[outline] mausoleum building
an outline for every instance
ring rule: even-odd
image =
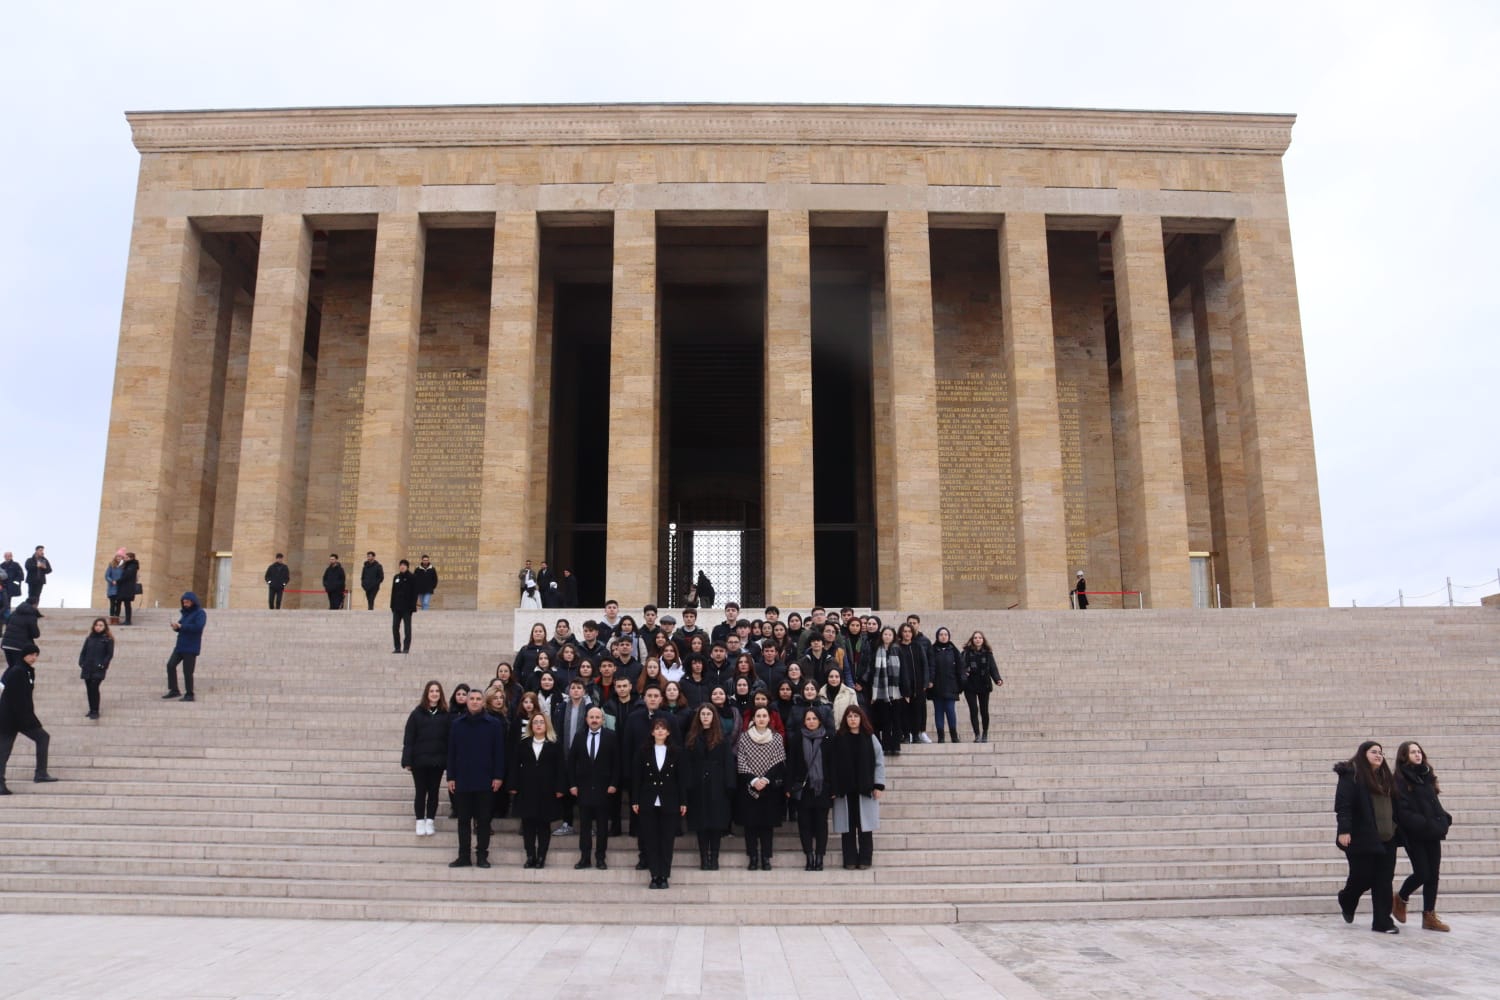
[[[1137,592],[1146,607],[1327,605],[1321,518],[1282,163],[1295,119],[1289,115],[948,107],[585,105],[148,112],[127,114],[140,159],[101,508],[98,565],[123,545],[138,553],[148,602],[196,589],[214,606],[263,607],[265,566],[284,551],[297,589],[316,591],[330,551],[356,573],[367,549],[387,567],[428,552],[441,573],[435,608],[513,608],[525,559],[576,575],[581,604],[678,605],[698,569],[744,605],[1065,609],[1078,570],[1094,592]],[[1136,596],[1100,595],[1093,607],[1136,606]]]

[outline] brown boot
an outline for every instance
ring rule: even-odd
[[[1447,932],[1450,930],[1449,926],[1440,919],[1435,911],[1424,911],[1422,925],[1423,929],[1443,932]]]
[[[1393,894],[1391,912],[1395,920],[1403,924],[1407,923],[1407,900],[1402,897],[1398,894]]]

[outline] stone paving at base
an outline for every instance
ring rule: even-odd
[[[1372,934],[1363,919],[1350,926],[1330,917],[1212,918],[883,927],[687,927],[591,925],[513,925],[249,919],[0,915],[0,997],[42,1000],[186,1000],[320,998],[415,1000],[456,996],[633,1000],[637,998],[923,998],[929,1000],[1072,998],[1297,998],[1325,1000],[1390,996],[1494,998],[1500,995],[1500,915],[1449,915],[1453,934],[1425,932],[1413,921],[1396,937]]]

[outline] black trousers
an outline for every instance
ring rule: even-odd
[[[487,859],[490,842],[491,789],[486,788],[476,791],[462,791],[454,793],[453,797],[458,814],[458,859],[470,860],[470,838],[473,833],[476,853],[479,859]]]
[[[6,769],[17,735],[23,735],[32,740],[35,745],[36,762],[34,775],[38,777],[47,775],[48,753],[50,738],[44,728],[38,726],[29,730],[24,730],[19,733],[10,733],[0,734],[0,784],[3,784]]]
[[[84,682],[86,689],[87,700],[90,713],[98,713],[100,706],[100,688],[103,678],[97,679],[85,679]]]
[[[543,819],[522,819],[521,824],[521,834],[526,855],[529,860],[545,861],[550,846],[551,832],[550,821]]]
[[[284,592],[284,588],[273,586],[268,586],[268,610],[278,610],[282,608]]]
[[[926,730],[927,720],[927,697],[925,692],[919,691],[905,705],[905,733],[913,741]]]
[[[444,768],[440,766],[413,766],[411,770],[414,787],[414,819],[434,819],[438,808],[441,780]]]
[[[698,831],[697,839],[700,855],[706,855],[716,858],[720,848],[724,831],[715,830],[711,831]]]
[[[412,630],[412,611],[398,611],[392,610],[392,619],[393,650],[409,651],[411,643]],[[405,630],[405,640],[402,639],[402,631],[403,625]]]
[[[378,588],[374,589],[367,589],[363,589],[367,599],[367,610],[373,611],[376,597],[378,593]]]
[[[872,722],[886,754],[899,754],[903,729],[902,714],[905,703],[899,700],[892,701],[876,701],[871,703],[872,715]]]
[[[967,704],[972,728],[975,735],[987,735],[990,724],[990,698],[991,692],[975,693],[966,691],[964,696]]]
[[[871,831],[864,829],[863,820],[860,810],[860,799],[856,794],[845,797],[849,830],[841,835],[842,860],[845,865],[863,864],[868,866],[872,863],[873,851],[873,835]]]
[[[325,590],[329,603],[330,610],[338,610],[342,608],[343,592],[336,590]]]
[[[1401,886],[1399,893],[1403,900],[1407,900],[1419,885],[1423,891],[1423,912],[1435,911],[1441,860],[1441,841],[1435,840],[1416,841],[1408,839],[1405,848],[1413,870]]]
[[[1394,840],[1385,844],[1383,851],[1371,853],[1347,853],[1349,872],[1345,887],[1339,894],[1341,905],[1357,904],[1364,892],[1369,891],[1373,908],[1372,929],[1383,930],[1392,925],[1392,884],[1396,860],[1396,847]]]
[[[639,813],[640,844],[653,879],[670,878],[679,818],[678,812],[655,806],[643,806]]]
[[[109,616],[116,619],[120,614],[121,601],[119,597],[111,595],[108,599],[109,601]]]
[[[178,692],[179,688],[177,680],[177,664],[181,664],[183,669],[184,693],[189,695],[193,694],[193,678],[197,654],[187,654],[174,651],[170,656],[166,665],[169,692]]]
[[[797,813],[797,823],[802,849],[805,854],[822,855],[826,853],[829,829],[829,806],[826,801],[805,794],[798,800]]]
[[[39,609],[40,607],[40,599],[44,584],[28,584],[28,601]]]
[[[605,805],[585,805],[580,803],[578,807],[578,827],[580,860],[587,863],[591,858],[597,863],[605,863],[610,832],[609,806]]]
[[[774,827],[768,826],[752,826],[746,825],[744,833],[749,857],[765,860],[771,859],[773,855],[773,839]]]
[[[132,624],[133,597],[127,596],[121,598],[121,604],[123,619],[123,624],[128,625]]]

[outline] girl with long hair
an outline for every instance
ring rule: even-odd
[[[1352,759],[1335,764],[1333,769],[1338,776],[1335,804],[1337,823],[1337,845],[1346,855],[1349,871],[1345,886],[1337,895],[1345,923],[1352,923],[1360,897],[1369,890],[1373,907],[1372,931],[1397,935],[1399,929],[1392,918],[1392,886],[1399,835],[1394,816],[1392,773],[1385,761],[1381,745],[1373,740],[1361,743]]]
[[[822,871],[828,838],[828,818],[832,797],[828,774],[826,747],[829,734],[821,713],[815,707],[809,706],[803,710],[799,725],[791,729],[787,742],[787,786],[789,795],[796,804],[796,819],[801,843],[805,856],[805,871]]]
[[[1435,909],[1441,860],[1441,845],[1451,828],[1452,817],[1439,802],[1440,787],[1430,761],[1421,745],[1415,741],[1406,741],[1399,746],[1393,784],[1395,817],[1412,870],[1392,900],[1392,912],[1397,922],[1406,923],[1408,899],[1419,886],[1423,889],[1423,929],[1446,932],[1451,928],[1437,916]]]
[[[725,736],[717,711],[711,703],[703,702],[693,709],[684,744],[686,820],[687,828],[697,835],[701,870],[718,870],[721,840],[731,826],[733,797],[736,787],[736,759],[731,745]]]
[[[85,685],[88,708],[87,718],[94,720],[100,719],[100,687],[107,674],[114,653],[114,640],[106,618],[100,617],[94,619],[82,645],[79,657],[80,676]]]
[[[540,711],[527,720],[527,735],[518,742],[504,786],[512,797],[511,814],[521,820],[521,834],[527,860],[523,867],[544,869],[551,838],[551,822],[557,817],[559,804],[566,790],[566,782],[563,755],[549,718]]]
[[[873,832],[879,827],[879,802],[885,790],[885,761],[881,743],[872,730],[870,720],[862,708],[856,705],[846,709],[828,754],[830,788],[833,799],[833,830],[841,835],[842,860],[845,870],[868,869],[873,861]]]
[[[983,632],[975,630],[962,650],[961,661],[964,696],[968,709],[975,742],[988,742],[988,731],[990,727],[990,697],[994,688],[1004,684],[992,650]]]
[[[404,730],[401,766],[411,773],[414,789],[413,804],[417,836],[432,836],[435,832],[435,820],[442,776],[447,763],[448,738],[452,725],[441,683],[431,679],[424,687],[422,697],[409,714]]]

